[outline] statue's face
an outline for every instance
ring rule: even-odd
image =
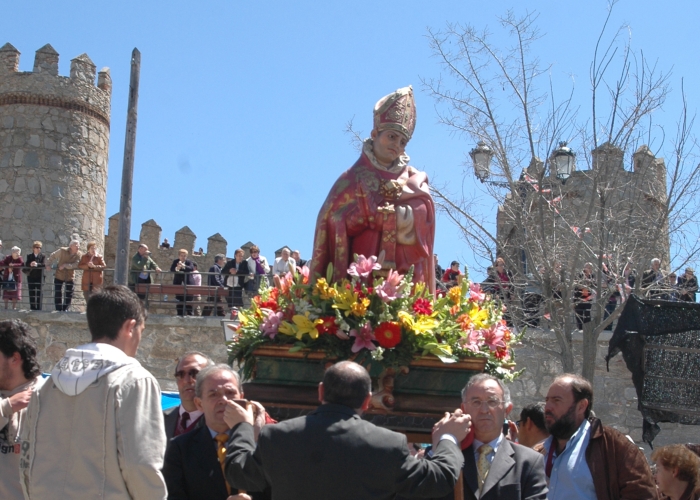
[[[400,156],[404,153],[408,141],[406,137],[402,134],[393,130],[386,130],[379,133],[372,131],[373,143],[373,148],[374,154],[378,162],[384,166],[389,166]]]

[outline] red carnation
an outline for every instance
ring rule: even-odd
[[[394,348],[401,340],[401,328],[399,324],[395,322],[383,322],[377,326],[374,332],[375,338],[381,347],[386,348]]]
[[[324,322],[316,326],[316,328],[321,335],[325,333],[333,335],[338,331],[338,326],[335,322],[335,316],[324,316],[319,318]]]
[[[427,299],[422,298],[418,298],[413,305],[413,309],[416,314],[428,315],[432,314],[432,306],[431,302]]]

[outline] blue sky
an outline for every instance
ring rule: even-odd
[[[595,41],[607,11],[607,1],[572,2],[495,0],[488,2],[458,1],[248,2],[137,2],[53,1],[21,2],[1,0],[0,43],[11,42],[21,53],[20,71],[31,71],[35,51],[48,42],[61,54],[59,73],[68,76],[70,60],[85,51],[99,68],[110,66],[113,86],[107,217],[119,211],[120,190],[131,50],[137,46],[142,54],[138,129],[134,176],[132,238],[138,238],[141,223],[155,218],[171,242],[176,230],[187,224],[198,236],[196,246],[206,247],[206,238],[219,231],[228,241],[231,256],[235,247],[251,239],[269,259],[282,244],[300,249],[305,259],[311,255],[316,215],[334,180],[354,163],[358,155],[344,130],[349,119],[366,136],[370,133],[372,107],[381,96],[412,83],[416,92],[418,118],[415,136],[406,149],[414,166],[427,172],[435,184],[461,185],[464,159],[473,142],[438,124],[434,101],[421,87],[420,79],[439,76],[440,68],[427,43],[427,28],[440,29],[449,21],[496,27],[496,17],[512,7],[516,12],[537,11],[543,37],[534,48],[542,62],[551,63],[554,81],[576,81],[577,99],[586,104],[588,68]],[[615,8],[611,26],[629,24],[633,46],[665,70],[673,70],[671,101],[655,119],[673,124],[677,112],[681,77],[685,78],[691,111],[697,109],[697,55],[693,49],[700,3],[670,0],[662,4],[648,0],[621,0]],[[483,273],[455,227],[444,217],[439,217],[435,249],[444,265],[453,259],[468,263],[478,277]],[[469,175],[463,187],[482,201],[484,212],[495,215],[495,205]]]

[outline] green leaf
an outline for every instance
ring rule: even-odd
[[[334,263],[330,262],[327,267],[326,278],[326,282],[330,285],[332,284],[333,270],[334,272],[333,264]]]

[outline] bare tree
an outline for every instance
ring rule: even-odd
[[[612,5],[594,47],[590,70],[590,109],[575,107],[573,83],[562,99],[556,96],[549,66],[543,65],[533,51],[540,36],[533,13],[518,17],[509,11],[498,23],[509,34],[510,46],[497,47],[488,31],[466,25],[450,24],[442,31],[429,30],[430,46],[444,69],[438,78],[424,78],[421,82],[437,101],[441,122],[472,143],[483,142],[493,153],[492,180],[482,186],[499,207],[495,226],[483,217],[483,207],[462,191],[435,189],[438,206],[458,225],[477,256],[491,263],[497,255],[503,258],[512,274],[510,290],[494,277],[491,289],[503,297],[513,322],[548,324],[557,336],[558,349],[548,350],[560,358],[565,371],[575,370],[572,336],[576,326],[583,326],[582,374],[592,380],[599,335],[621,312],[621,305],[632,283],[639,294],[663,288],[661,283],[642,285],[641,272],[652,257],[662,258],[666,272],[684,265],[700,251],[697,235],[699,169],[696,156],[696,143],[691,134],[694,118],[687,116],[684,92],[683,109],[673,141],[666,142],[663,128],[653,123],[652,114],[661,108],[669,95],[669,76],[631,48],[625,27],[608,36]],[[577,169],[566,179],[553,157],[569,150],[556,148],[562,138],[575,146]],[[649,148],[671,159],[668,165]],[[591,269],[590,276],[582,271],[587,262]],[[466,173],[463,185],[474,181]],[[639,275],[636,280],[632,270],[636,265]],[[633,159],[626,168],[625,157]]]

